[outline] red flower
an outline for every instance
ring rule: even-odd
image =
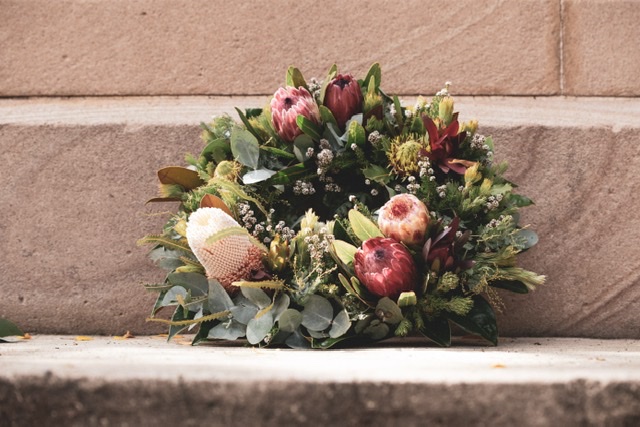
[[[463,269],[471,268],[475,262],[468,260],[461,260],[455,256],[455,252],[461,248],[469,239],[471,231],[467,230],[458,237],[457,234],[460,222],[460,217],[455,217],[447,227],[434,238],[429,238],[423,246],[422,255],[424,260],[431,269],[438,272],[443,271],[453,271],[458,268]]]
[[[395,300],[401,293],[413,290],[418,276],[414,261],[408,250],[395,239],[376,237],[365,241],[355,254],[354,263],[356,275],[362,284],[373,294],[380,297],[388,297]]]
[[[466,136],[466,132],[458,133],[459,129],[459,123],[457,119],[458,113],[454,113],[452,122],[446,128],[439,130],[433,120],[425,114],[422,119],[429,136],[429,150],[422,150],[421,154],[429,158],[433,165],[437,165],[445,174],[452,170],[459,174],[464,174],[467,168],[473,164],[473,162],[454,158],[459,149],[459,145],[463,142]]]
[[[351,75],[346,75],[338,74],[327,86],[324,100],[324,104],[333,114],[341,130],[344,131],[346,122],[354,115],[362,112],[363,97],[362,92],[358,83]]]
[[[301,87],[297,89],[292,87],[288,87],[278,89],[270,103],[273,127],[280,137],[287,142],[292,142],[296,137],[302,133],[296,122],[298,115],[302,115],[316,124],[320,124],[320,116],[319,109],[314,99],[311,95],[305,88]]]

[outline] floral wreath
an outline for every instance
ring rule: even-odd
[[[414,106],[406,107],[380,89],[381,69],[375,63],[362,81],[338,72],[334,64],[324,81],[306,80],[297,68],[288,68],[285,86],[278,89],[267,107],[237,110],[241,124],[224,115],[202,126],[203,151],[197,156],[187,155],[188,168],[171,166],[158,171],[161,195],[150,202],[180,201],[179,210],[170,217],[160,234],[146,236],[138,243],[154,245],[149,257],[169,273],[163,283],[144,285],[159,294],[148,320],[169,323],[169,339],[187,329],[195,333],[193,343],[244,338],[252,345],[326,349],[335,345],[367,345],[387,338],[419,334],[441,346],[450,346],[452,324],[497,345],[498,335],[495,312],[502,304],[495,288],[526,294],[546,278],[516,266],[516,256],[538,242],[533,230],[518,225],[518,209],[532,204],[531,200],[514,192],[515,185],[503,177],[508,164],[493,162],[493,140],[478,133],[478,121],[459,122],[448,84],[430,100],[420,97]],[[155,316],[165,306],[175,310],[170,320]]]

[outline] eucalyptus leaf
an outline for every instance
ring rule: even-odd
[[[329,327],[333,319],[333,309],[330,302],[325,298],[318,295],[310,295],[304,306],[304,310],[302,312],[302,325],[310,330],[318,331],[322,331]]]
[[[241,291],[244,296],[250,301],[261,309],[268,307],[272,302],[270,297],[261,289],[257,288],[245,287],[241,287]]]
[[[239,128],[235,128],[232,133],[231,138],[231,150],[235,159],[242,164],[253,169],[258,169],[259,151],[259,144],[257,138],[252,133],[245,129]]]
[[[290,302],[290,297],[284,293],[280,293],[274,301],[274,305],[271,310],[273,314],[275,320],[277,321],[283,312],[288,309]]]
[[[332,323],[331,328],[328,335],[332,338],[337,338],[347,333],[351,326],[351,323],[349,319],[348,313],[343,309],[337,314]]]
[[[17,325],[10,321],[4,318],[0,318],[0,337],[17,336],[23,336],[24,334]]]
[[[209,287],[207,278],[201,274],[190,272],[188,273],[172,273],[167,276],[167,280],[172,284],[181,286],[187,290],[191,291],[191,296],[198,296],[207,295]]]
[[[161,305],[166,306],[178,304],[178,297],[186,298],[188,294],[186,289],[181,286],[173,286],[165,295],[162,301]]]
[[[285,344],[291,348],[298,349],[308,349],[311,347],[310,343],[302,334],[299,329],[289,336],[285,342]]]
[[[387,297],[382,297],[378,302],[376,309],[376,313],[380,319],[386,323],[393,324],[397,324],[401,322],[404,317],[401,310],[397,304]]]
[[[259,310],[259,308],[254,304],[242,295],[235,298],[235,306],[230,308],[233,319],[245,325],[249,323],[249,321],[255,317]]]
[[[208,334],[208,338],[214,339],[235,340],[246,335],[246,326],[232,320],[220,323],[210,329]]]
[[[522,240],[523,244],[523,249],[528,249],[534,246],[538,243],[538,237],[534,230],[528,229],[520,229],[517,234],[520,239]]]
[[[269,169],[259,169],[250,171],[246,173],[246,174],[242,176],[242,180],[245,185],[252,184],[264,181],[268,179],[277,172]]]
[[[389,335],[390,330],[389,326],[385,323],[379,321],[379,320],[375,319],[364,329],[363,334],[367,336],[373,340],[379,340],[383,339]]]
[[[212,313],[216,313],[225,311],[230,309],[234,306],[233,302],[224,288],[217,280],[213,279],[209,279],[208,282],[209,287],[208,296],[208,301],[209,311]]]
[[[302,314],[298,310],[292,309],[287,309],[279,316],[278,323],[280,330],[291,333],[295,331],[300,325],[302,321]]]
[[[375,223],[374,223],[362,213],[354,209],[351,209],[348,214],[349,220],[355,235],[363,242],[371,238],[378,237],[384,237]]]
[[[257,318],[251,319],[247,325],[246,334],[247,339],[250,344],[257,344],[265,338],[272,328],[274,324],[274,320],[271,312],[266,312],[261,316]]]

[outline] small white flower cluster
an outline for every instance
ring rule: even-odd
[[[478,150],[484,149],[485,151],[489,148],[488,147],[485,143],[486,137],[482,135],[478,134],[474,134],[470,143],[471,148]]]
[[[329,249],[334,239],[333,235],[327,233],[326,227],[322,227],[317,234],[313,234],[304,238],[304,242],[308,245],[309,254],[313,261],[318,263],[322,262],[324,256],[329,253]]]
[[[503,194],[498,194],[495,196],[489,196],[485,205],[486,209],[486,211],[490,211],[496,209],[499,205],[503,198]]]
[[[250,204],[243,202],[237,204],[239,213],[241,216],[242,225],[249,230],[257,223],[257,219],[254,211],[250,209]]]
[[[504,224],[508,225],[510,224],[512,220],[512,216],[510,215],[499,215],[501,216],[497,219],[493,219],[488,223],[486,227],[489,228],[496,228]]]
[[[315,78],[311,78],[307,84],[309,91],[313,97],[317,100],[319,100],[320,96],[320,91],[322,87],[322,81],[319,80]]]
[[[379,131],[375,130],[376,131],[371,132],[368,137],[368,141],[373,145],[375,146],[376,145],[382,140],[382,136],[380,135]]]
[[[449,81],[445,82],[445,87],[438,92],[437,91],[436,96],[440,96],[444,97],[449,96],[449,87],[453,84]]]
[[[440,198],[444,198],[446,195],[446,190],[447,186],[446,185],[442,185],[435,188]]]
[[[413,176],[409,176],[408,178],[409,184],[407,184],[407,189],[408,193],[413,194],[415,194],[420,187],[420,184],[416,182],[416,178]]]
[[[296,236],[296,232],[292,229],[286,225],[285,221],[280,221],[274,226],[273,231],[274,229],[275,233],[280,235],[282,239],[286,241],[290,241],[291,240]]]
[[[311,195],[315,194],[315,190],[316,191],[311,182],[306,182],[301,180],[297,180],[294,185],[293,187],[293,191],[295,195]]]
[[[431,168],[431,164],[429,160],[426,158],[422,158],[422,159],[418,161],[419,173],[419,177],[423,178],[427,176],[431,176],[434,174],[434,170]]]

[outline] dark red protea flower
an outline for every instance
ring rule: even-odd
[[[414,195],[410,194],[399,194],[392,197],[380,210],[378,220],[378,224],[381,231],[386,237],[392,238],[409,246],[418,246],[424,244],[429,218],[429,214],[426,205]]]
[[[318,106],[310,93],[303,87],[297,88],[287,87],[278,89],[270,103],[273,127],[280,137],[287,142],[292,142],[296,137],[302,133],[296,121],[299,114],[316,124],[320,124],[320,114]]]
[[[358,83],[350,74],[345,75],[339,74],[327,85],[324,101],[324,105],[331,111],[337,122],[341,130],[344,131],[346,122],[354,115],[362,112],[363,97],[362,92]]]
[[[401,293],[413,290],[418,278],[417,270],[413,259],[410,253],[402,244],[391,238],[376,237],[365,241],[357,251],[354,260],[355,273],[362,284],[373,294],[380,297],[388,297],[395,300]]]
[[[455,254],[456,249],[462,247],[468,240],[471,232],[468,230],[459,237],[456,235],[459,228],[460,218],[456,216],[446,228],[434,238],[429,238],[424,245],[422,252],[423,258],[431,270],[439,271],[452,271],[459,267],[462,269],[467,269],[473,267],[473,262],[468,260],[467,261],[456,259]]]
[[[423,114],[422,119],[429,136],[429,149],[422,150],[421,154],[429,158],[432,164],[439,167],[445,174],[452,170],[459,174],[464,174],[467,168],[473,164],[473,162],[457,159],[454,157],[457,153],[460,145],[464,140],[466,136],[466,132],[459,133],[459,123],[457,119],[458,113],[454,113],[451,123],[443,129],[439,130],[438,127],[430,117]]]

